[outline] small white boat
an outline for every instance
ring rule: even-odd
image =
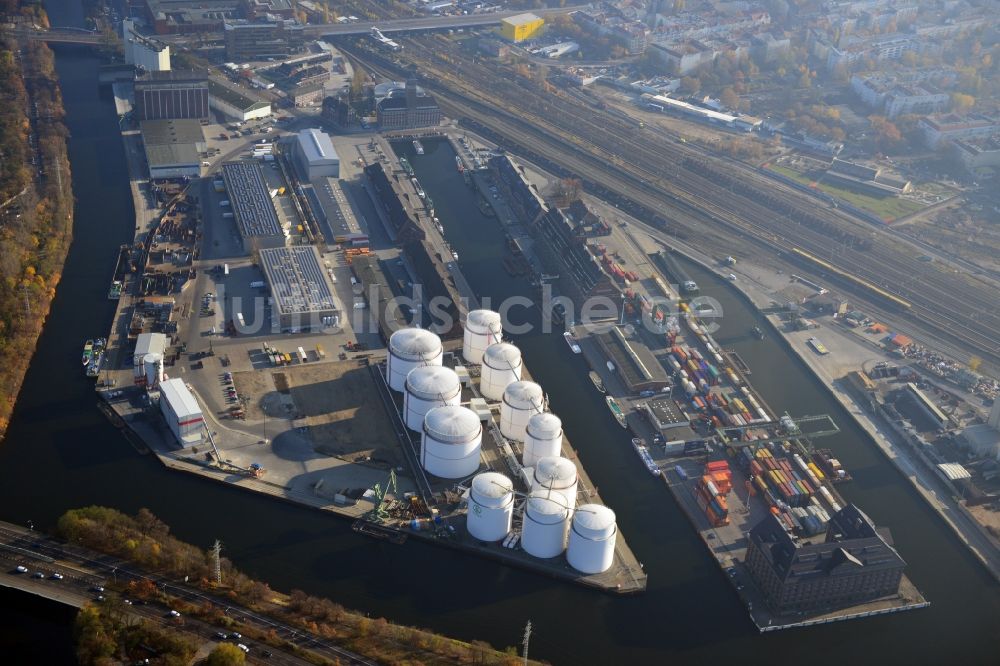
[[[565,340],[570,348],[574,354],[580,354],[582,350],[575,338],[569,331],[563,332],[563,335]]]

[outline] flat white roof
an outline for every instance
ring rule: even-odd
[[[502,19],[502,21],[511,25],[522,25],[529,24],[536,21],[541,20],[539,16],[531,13],[525,13],[513,16]]]
[[[297,139],[302,150],[307,160],[310,164],[321,163],[330,163],[334,162],[339,164],[339,158],[328,135],[317,129],[310,128],[302,131],[298,134]]]
[[[183,380],[179,378],[172,378],[160,383],[161,400],[166,400],[179,420],[202,415],[202,411],[196,399],[187,387]]]
[[[948,479],[953,481],[955,480],[971,478],[971,474],[960,464],[956,463],[946,463],[944,464],[938,464],[939,469],[946,475]]]
[[[166,335],[162,333],[143,333],[138,335],[135,350],[135,356],[141,358],[150,353],[154,353],[163,354],[166,348]]]

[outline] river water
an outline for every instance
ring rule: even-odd
[[[649,591],[634,598],[615,598],[412,540],[401,547],[357,536],[345,521],[161,468],[154,459],[138,456],[96,409],[91,383],[83,378],[77,361],[83,338],[102,335],[110,324],[114,305],[104,299],[119,244],[130,239],[133,221],[122,148],[117,133],[112,99],[97,89],[98,59],[84,50],[59,49],[56,60],[67,111],[76,208],[75,237],[59,291],[20,396],[6,440],[0,448],[0,519],[49,527],[66,508],[99,503],[132,512],[145,505],[172,526],[179,537],[206,547],[217,537],[237,566],[283,590],[302,588],[360,610],[467,639],[484,639],[498,646],[518,644],[525,621],[533,621],[532,655],[560,664],[703,663],[727,659],[834,662],[880,660],[891,663],[990,663],[1000,648],[1000,596],[996,585],[903,479],[792,356],[774,340],[756,341],[746,335],[755,317],[724,285],[693,267],[694,278],[725,308],[719,341],[738,350],[754,370],[753,381],[773,408],[795,414],[831,413],[844,431],[827,441],[856,477],[843,493],[893,532],[912,579],[933,603],[930,610],[758,637],[734,593],[665,489],[647,474],[587,379],[584,361],[570,353],[559,335],[528,334],[518,339],[533,374],[545,387],[581,459],[606,501],[618,512],[620,528],[649,574]],[[438,213],[470,284],[480,293],[498,299],[529,291],[526,282],[508,278],[501,266],[503,235],[495,221],[483,217],[455,169],[453,153],[444,143],[426,141],[424,157],[407,152]],[[71,0],[46,3],[53,25],[80,25],[79,5]]]

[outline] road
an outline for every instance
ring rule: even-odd
[[[77,607],[94,600],[97,593],[92,588],[113,582],[119,585],[132,581],[148,580],[166,594],[190,603],[205,604],[224,609],[223,613],[240,625],[262,632],[274,631],[279,638],[332,661],[355,665],[371,665],[375,663],[349,651],[327,643],[320,637],[258,613],[224,598],[205,593],[162,576],[141,571],[129,562],[64,542],[12,524],[0,522],[0,585],[14,588]],[[168,607],[154,603],[138,605],[134,603],[129,607],[132,614],[181,630],[203,639],[212,639],[216,633],[230,631],[226,627],[207,623],[195,618],[182,618],[182,622],[170,617]],[[273,647],[266,647],[273,655],[267,663],[296,664],[310,663],[290,653]],[[266,648],[251,645],[251,659]],[[16,573],[18,564],[27,567],[31,573]],[[45,578],[39,579],[31,576],[36,572],[44,572]],[[54,572],[63,575],[63,580],[52,579]]]

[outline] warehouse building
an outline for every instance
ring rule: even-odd
[[[884,528],[876,528],[870,518],[853,505],[849,505],[832,516],[824,541],[800,541],[788,533],[776,516],[770,514],[750,530],[746,566],[763,594],[770,609],[777,614],[810,613],[836,609],[882,598],[897,596],[906,563],[892,546],[890,532]]]
[[[234,217],[241,236],[244,251],[249,253],[266,248],[279,248],[284,246],[286,237],[258,161],[229,162],[223,165],[223,179]]]
[[[295,246],[260,250],[260,264],[264,271],[273,301],[273,311],[278,320],[281,333],[294,333],[320,329],[330,324],[339,311],[333,293],[332,287],[322,266],[318,250],[312,246]]]
[[[210,102],[207,76],[204,71],[174,70],[170,71],[150,72],[135,79],[134,87],[135,109],[134,113],[136,120],[192,119],[208,121],[210,116]]]
[[[613,364],[617,375],[633,394],[645,391],[659,391],[672,385],[672,381],[666,371],[649,348],[634,336],[626,336],[621,327],[615,326],[609,331],[595,335],[604,354]]]
[[[339,178],[339,158],[328,135],[317,129],[309,128],[299,132],[292,146],[292,157],[303,179],[310,181],[323,177]]]
[[[229,118],[242,122],[254,119],[267,117],[271,115],[271,104],[249,93],[231,88],[215,81],[208,80],[208,88],[210,95],[209,99],[211,107]]]
[[[218,32],[222,30],[224,20],[235,17],[239,14],[238,0],[144,0],[140,3],[129,3],[142,5],[147,22],[153,25],[156,34],[189,34],[209,32]]]
[[[440,109],[435,99],[418,86],[415,79],[411,79],[406,82],[404,91],[394,90],[377,104],[376,109],[378,125],[383,129],[406,129],[439,125],[442,117]]]
[[[202,411],[195,397],[181,378],[174,378],[160,382],[160,410],[168,426],[182,447],[198,446],[203,441],[205,420]]]
[[[150,179],[190,178],[199,176],[201,172],[201,157],[207,149],[201,123],[196,120],[148,120],[140,123],[140,127]]]
[[[520,42],[540,36],[542,33],[544,25],[544,20],[536,15],[528,13],[518,15],[502,19],[501,22],[500,33],[503,38],[513,42]]]
[[[134,20],[127,18],[122,21],[122,37],[125,62],[140,67],[147,72],[160,71],[167,71],[171,70],[169,45],[146,38],[135,31]]]

